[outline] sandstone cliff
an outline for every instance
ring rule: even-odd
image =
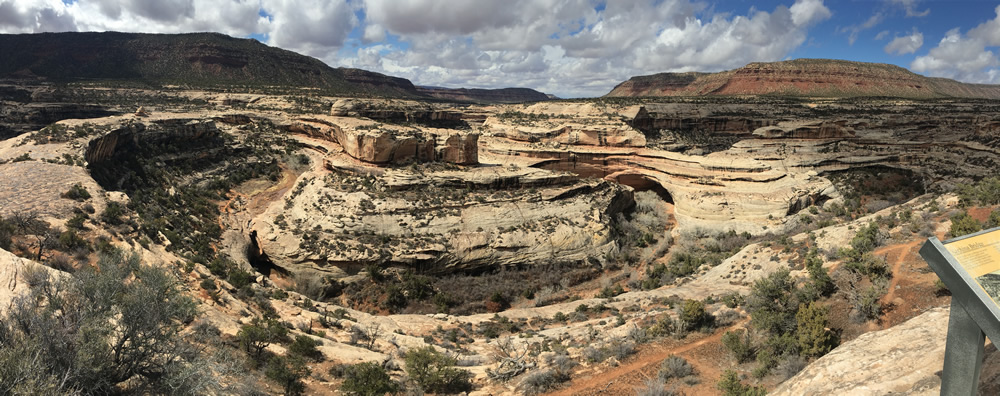
[[[476,89],[456,88],[426,87],[417,87],[417,91],[428,96],[442,99],[482,103],[509,103],[532,102],[542,101],[550,99],[549,95],[543,93],[529,88]]]
[[[717,73],[664,73],[634,77],[618,85],[605,96],[614,97],[644,96],[765,95],[821,97],[844,97],[867,96],[913,98],[936,98],[947,97],[1000,99],[1000,86],[961,83],[953,80],[925,77],[894,65],[835,60],[813,59],[798,59],[789,61],[752,63],[741,68]]]

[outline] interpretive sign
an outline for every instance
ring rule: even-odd
[[[985,336],[1000,343],[1000,227],[942,242],[935,237],[929,238],[919,252],[952,293],[952,298],[941,390],[941,395],[976,395],[984,350]]]

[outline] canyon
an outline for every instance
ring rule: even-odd
[[[341,393],[351,369],[370,362],[398,384],[418,390],[407,356],[427,346],[453,359],[448,368],[468,372],[468,394],[630,394],[659,386],[690,394],[717,394],[725,379],[778,394],[849,392],[929,394],[938,392],[950,295],[916,253],[927,237],[952,238],[964,216],[991,225],[997,204],[972,198],[989,192],[1000,162],[1000,106],[993,100],[998,88],[925,78],[888,65],[814,59],[754,64],[728,72],[667,74],[632,78],[603,98],[554,100],[532,89],[470,90],[415,86],[407,80],[359,70],[328,68],[317,60],[220,35],[82,34],[0,38],[0,50],[18,54],[0,66],[0,243],[0,278],[9,286],[0,299],[10,308],[51,279],[70,279],[87,273],[112,251],[133,251],[149,268],[162,268],[197,309],[179,335],[202,353],[188,364],[218,378],[206,393],[283,392],[268,363],[301,358],[301,342],[313,343],[317,352],[303,363],[313,374],[297,378],[306,393]],[[271,322],[288,334],[254,351],[246,337]],[[86,51],[119,45],[125,68],[104,67]],[[770,334],[760,319],[773,312],[807,333]],[[990,347],[980,389],[988,393],[996,389],[996,349]],[[790,307],[762,311],[760,295],[770,290]],[[664,367],[678,359],[688,366],[688,375],[664,379]],[[74,70],[55,69],[53,57],[79,58]],[[752,357],[738,354],[744,336]]]

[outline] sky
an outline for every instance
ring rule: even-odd
[[[21,33],[78,31],[114,31],[158,33],[213,32],[248,38],[318,58],[335,67],[355,67],[410,79],[415,85],[476,88],[527,87],[566,98],[601,96],[632,76],[666,72],[730,70],[754,61],[775,61],[799,58],[827,58],[895,64],[922,75],[951,78],[966,82],[1000,84],[1000,1],[910,0],[770,0],[766,1],[618,0],[7,0],[0,0],[0,33]]]

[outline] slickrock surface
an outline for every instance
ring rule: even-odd
[[[949,309],[945,307],[932,309],[900,325],[884,330],[867,333],[840,346],[811,364],[768,394],[775,395],[835,394],[866,395],[939,395],[941,382],[940,373],[944,357]]]
[[[63,276],[61,272],[27,259],[21,258],[5,250],[0,249],[0,313],[5,313],[14,299],[27,293],[30,289],[29,279],[49,274],[56,277]]]

